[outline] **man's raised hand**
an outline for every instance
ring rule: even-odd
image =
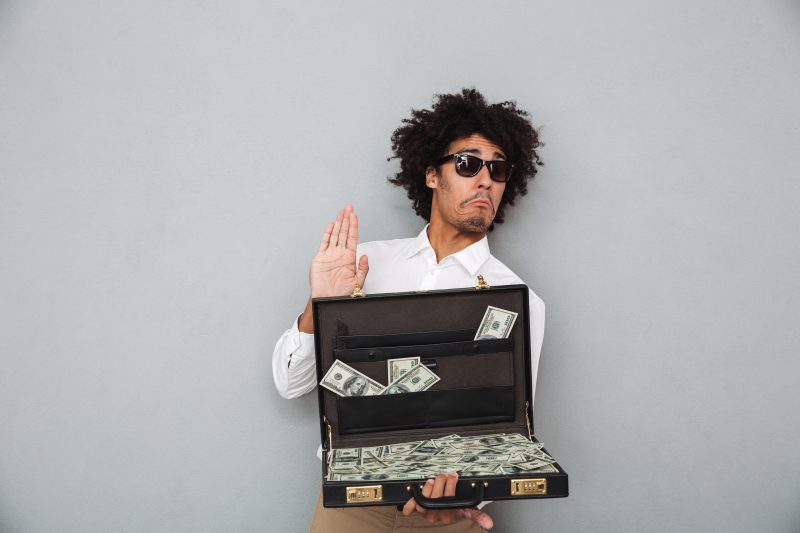
[[[328,224],[322,237],[318,251],[312,262],[309,276],[311,288],[311,297],[343,296],[351,294],[356,284],[363,287],[369,268],[367,256],[362,256],[356,265],[356,247],[358,239],[358,220],[352,206],[348,205],[338,213],[335,221]]]

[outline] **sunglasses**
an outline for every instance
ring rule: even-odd
[[[486,161],[478,157],[469,154],[461,153],[455,153],[441,157],[435,161],[435,165],[438,166],[452,158],[455,162],[455,169],[458,174],[463,177],[475,177],[485,165],[488,169],[490,177],[493,181],[500,182],[506,182],[512,173],[514,166],[504,160],[494,160]]]

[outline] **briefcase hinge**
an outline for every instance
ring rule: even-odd
[[[351,294],[351,298],[353,298],[364,297],[365,295],[361,287],[357,282],[354,286],[353,292]]]
[[[529,403],[530,402],[526,401],[525,406],[525,415],[528,433],[529,435],[529,440],[532,440],[533,435],[532,434],[532,428],[529,415]]]
[[[537,495],[543,495],[547,494],[547,478],[538,478],[534,479],[511,479],[511,495],[514,496]]]
[[[482,275],[478,274],[477,277],[477,283],[475,287],[476,290],[489,289],[490,285],[487,283]]]
[[[323,420],[327,428],[327,433],[328,455],[328,462],[330,463],[331,458],[333,454],[332,433],[332,428],[326,416],[323,416]]]

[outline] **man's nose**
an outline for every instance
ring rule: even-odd
[[[491,178],[488,166],[484,165],[480,170],[477,175],[478,181],[478,187],[487,189],[491,187],[493,182]]]

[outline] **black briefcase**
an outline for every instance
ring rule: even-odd
[[[460,474],[455,498],[426,499],[420,492],[427,477],[396,479],[387,474],[372,475],[356,481],[328,481],[329,465],[334,450],[384,446],[396,443],[442,438],[449,435],[472,436],[515,433],[534,443],[531,397],[529,291],[525,285],[488,287],[481,278],[477,288],[322,298],[313,300],[317,373],[322,378],[337,359],[378,382],[387,384],[387,360],[416,356],[441,379],[427,390],[402,394],[362,396],[341,396],[319,386],[319,409],[322,450],[322,486],[324,507],[340,507],[405,504],[412,495],[425,508],[471,507],[485,500],[508,500],[568,496],[568,475],[556,461],[545,473],[474,475]],[[519,313],[508,339],[473,340],[488,305]]]

